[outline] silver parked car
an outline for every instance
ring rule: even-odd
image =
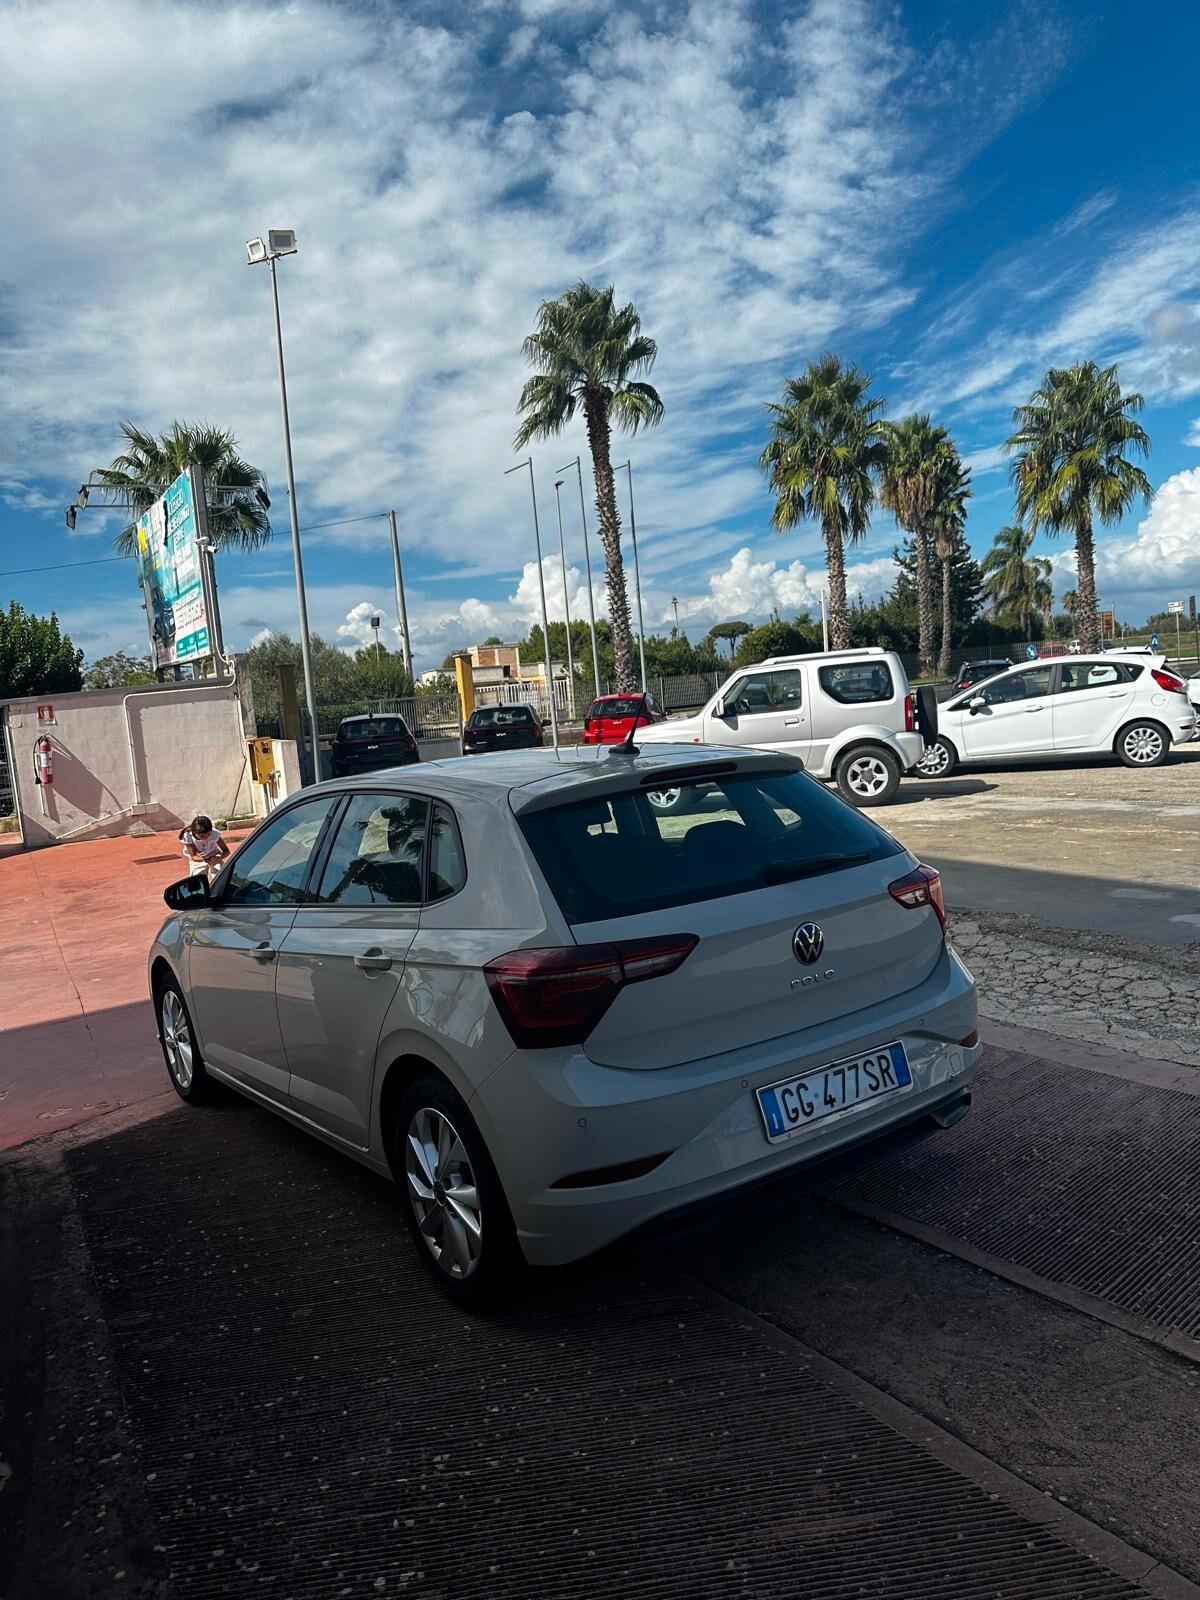
[[[974,981],[946,944],[940,880],[884,831],[779,754],[658,746],[639,754],[606,747],[443,761],[320,785],[285,803],[246,841],[213,884],[191,877],[166,891],[172,911],[150,951],[149,972],[168,1072],[183,1100],[200,1100],[219,1080],[398,1182],[417,1245],[447,1292],[464,1301],[490,1295],[520,1259],[543,1266],[571,1262],[635,1230],[891,1130],[947,1126],[966,1112],[977,1049]],[[670,786],[685,800],[665,815],[648,798]]]

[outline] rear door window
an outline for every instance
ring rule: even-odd
[[[1121,662],[1084,662],[1066,662],[1060,667],[1058,693],[1069,693],[1086,689],[1114,688],[1132,683],[1141,668],[1134,669]]]
[[[818,677],[823,692],[838,703],[848,705],[891,701],[896,693],[890,670],[886,662],[833,664],[819,668]]]
[[[340,823],[315,898],[318,904],[347,907],[420,904],[422,896],[422,875],[428,807],[426,800],[398,795],[362,794],[353,796]]]
[[[517,819],[522,832],[563,913],[571,924],[619,918],[744,892],[898,854],[901,848],[890,835],[801,772],[737,773],[656,790],[641,787],[599,799],[580,801],[534,812]]]

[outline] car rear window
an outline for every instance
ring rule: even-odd
[[[902,848],[891,836],[803,773],[740,773],[655,790],[644,788],[536,811],[519,818],[519,826],[566,919],[573,924],[601,921],[714,899],[898,854]]]
[[[853,704],[891,701],[894,696],[893,680],[888,665],[882,662],[824,666],[819,668],[818,675],[820,685],[825,694],[842,704]]]
[[[344,742],[406,736],[409,732],[402,718],[398,716],[381,716],[368,719],[344,721],[339,727],[337,737],[338,742]]]
[[[523,705],[515,707],[492,707],[478,708],[472,713],[468,723],[469,727],[478,728],[530,723],[533,719],[531,710]]]
[[[587,714],[591,719],[614,718],[624,718],[636,715],[642,709],[642,697],[638,695],[623,698],[598,701],[593,703]],[[647,697],[646,707],[647,711],[652,709],[651,703]]]

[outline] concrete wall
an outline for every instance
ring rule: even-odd
[[[44,727],[37,720],[37,699],[6,702],[18,810],[26,845],[33,848],[67,838],[127,832],[132,828],[177,829],[200,810],[218,818],[257,810],[255,788],[250,784],[242,706],[235,686],[183,683],[41,697],[53,703],[56,724]],[[44,731],[53,745],[54,783],[48,788],[34,784],[34,745]]]

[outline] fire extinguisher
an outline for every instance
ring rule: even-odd
[[[37,740],[35,746],[35,758],[36,780],[39,785],[53,786],[53,751],[51,741],[47,735],[43,734]]]

